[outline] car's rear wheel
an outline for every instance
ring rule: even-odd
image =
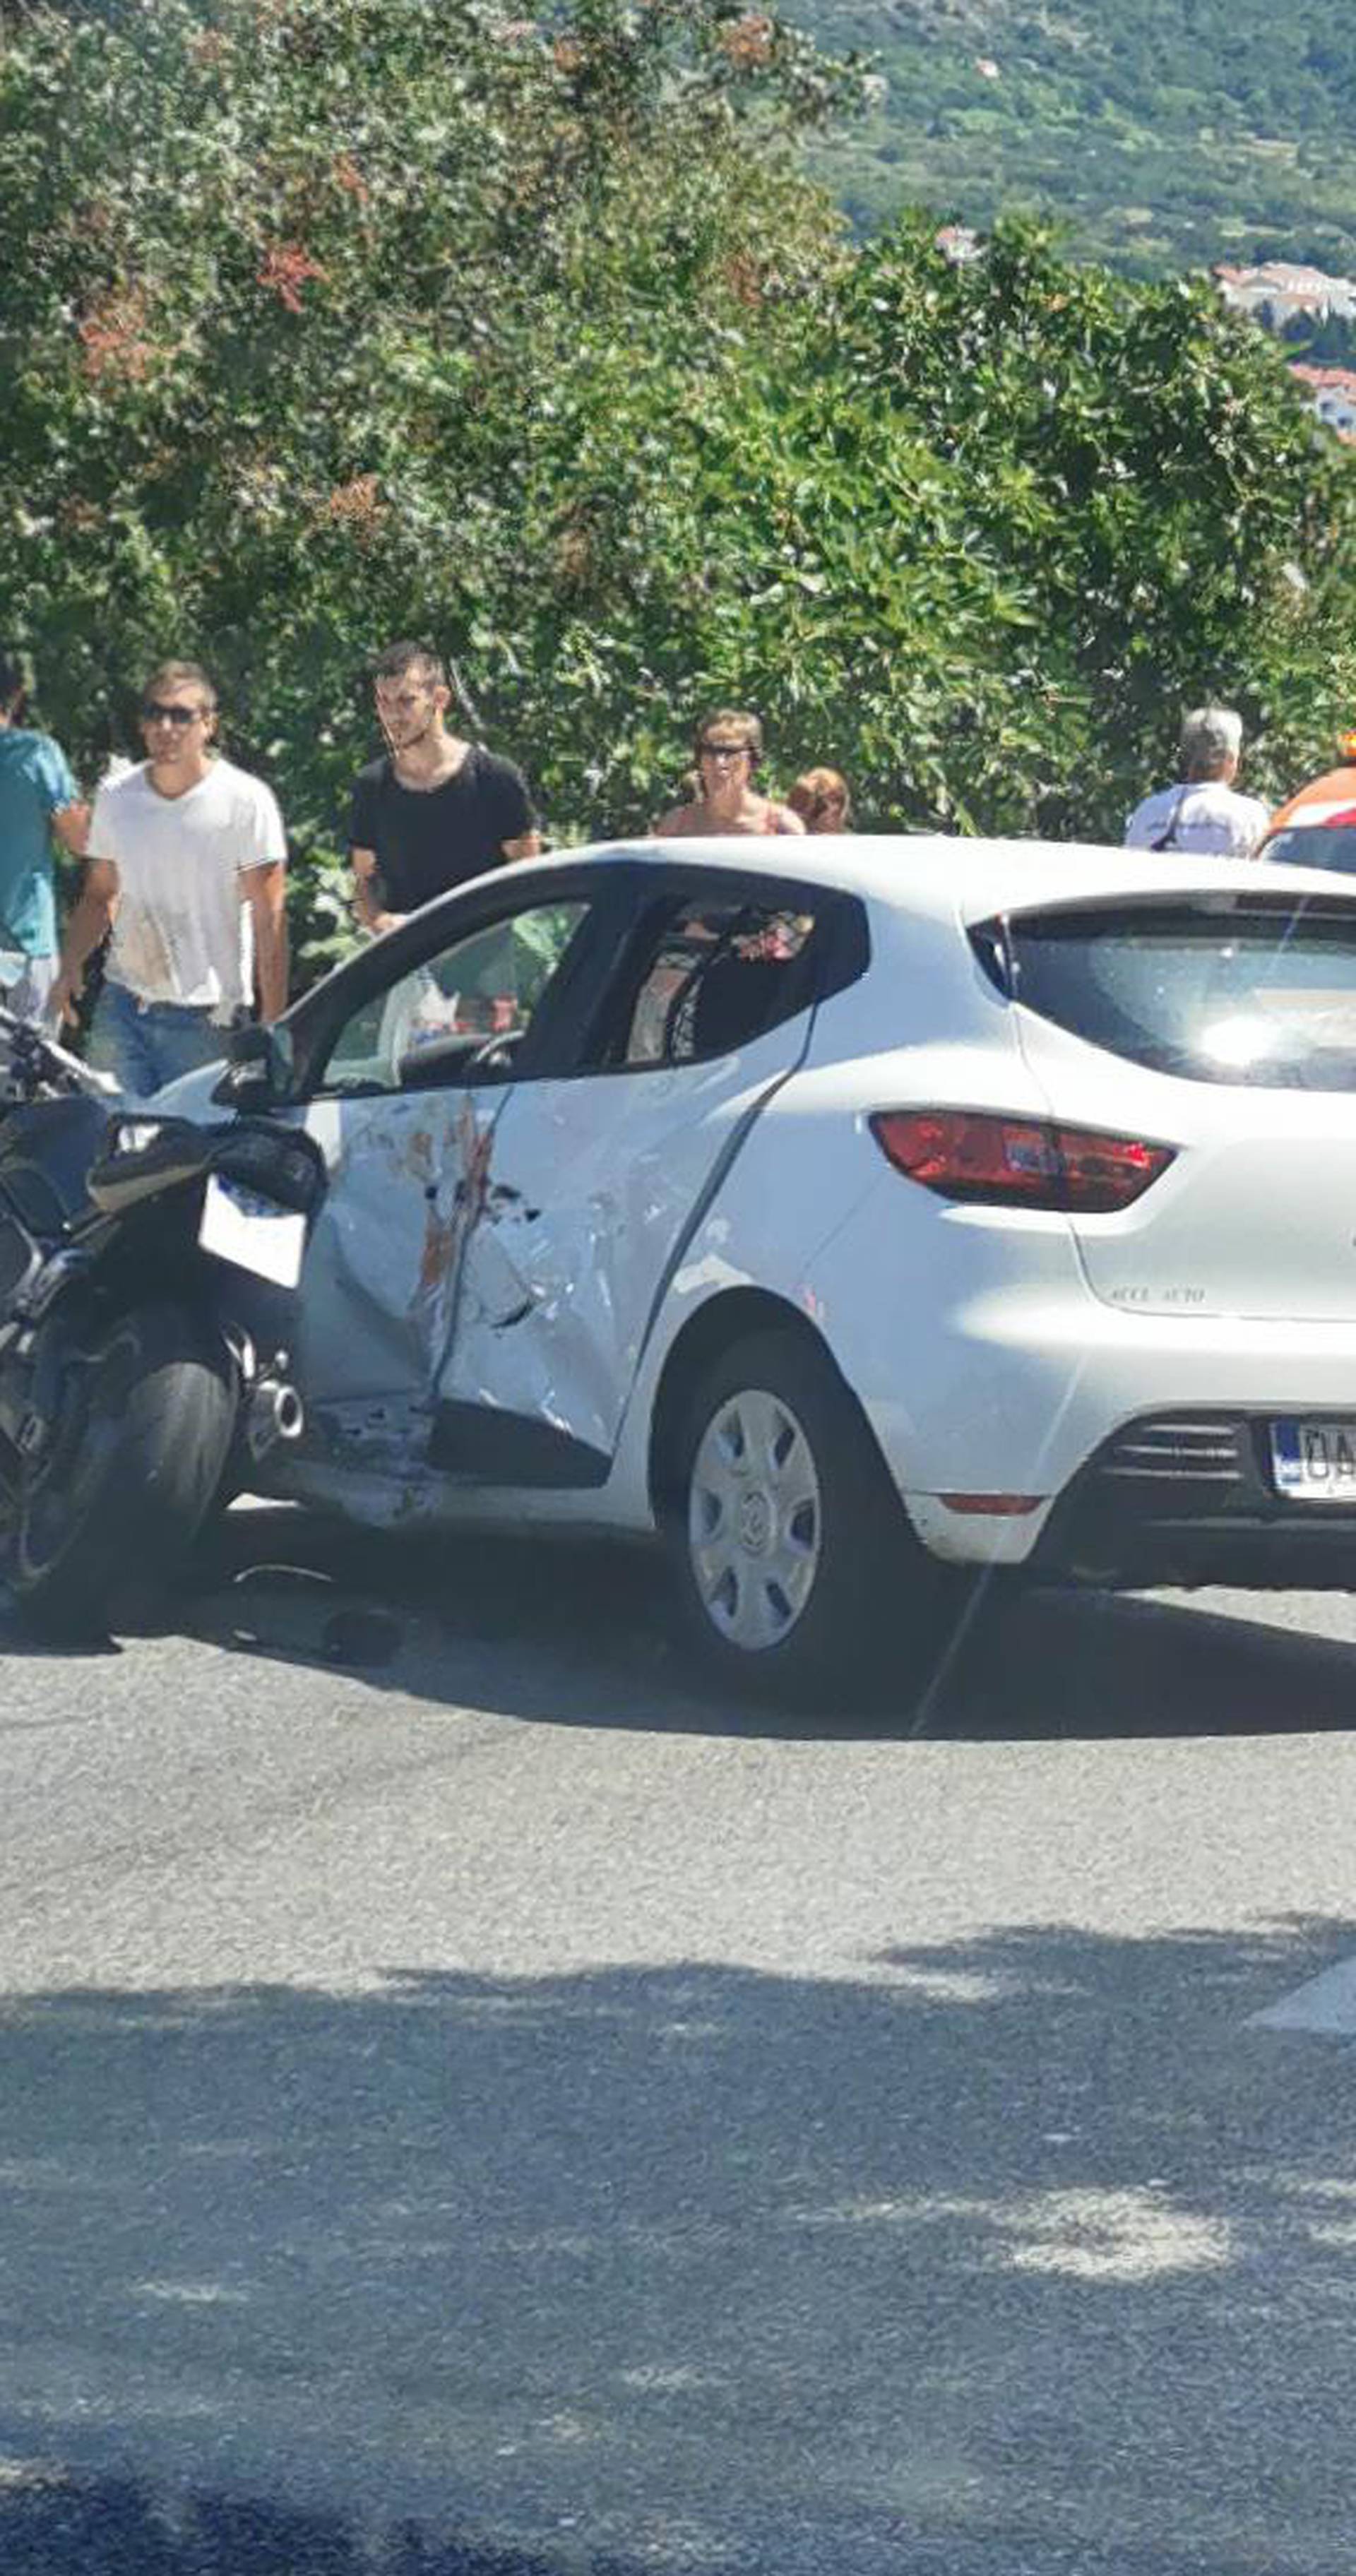
[[[774,1328],[739,1339],[706,1368],[690,1391],[676,1445],[667,1531],[685,1619],[708,1667],[736,1686],[799,1704],[833,1708],[885,1687],[910,1702],[932,1669],[946,1597],[945,1573],[918,1547],[865,1417],[826,1354],[806,1332]]]

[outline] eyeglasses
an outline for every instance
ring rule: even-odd
[[[734,759],[751,752],[752,746],[747,743],[737,743],[705,741],[699,745],[700,756],[718,759]]]
[[[143,723],[167,723],[181,730],[186,728],[203,717],[207,711],[200,708],[193,708],[154,701],[143,702],[141,713]]]

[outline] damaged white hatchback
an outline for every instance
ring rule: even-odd
[[[369,1521],[529,1524],[661,1533],[672,1550],[691,1630],[730,1678],[833,1698],[868,1652],[912,1689],[926,1666],[947,1567],[1105,1580],[1349,1581],[1356,1551],[1356,895],[1302,870],[1035,844],[868,838],[617,846],[495,874],[413,917],[294,1006],[277,1047],[229,1078],[271,1117],[305,1126],[329,1180],[305,1258],[295,1372],[307,1428],[269,1454],[271,1488]],[[197,1111],[203,1076],[160,1096]]]

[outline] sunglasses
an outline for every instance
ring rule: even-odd
[[[746,743],[737,743],[705,741],[699,745],[700,756],[718,758],[736,758],[751,752],[752,746]]]
[[[184,729],[204,717],[206,710],[196,709],[154,701],[143,702],[140,719],[145,723],[165,722],[179,729]]]

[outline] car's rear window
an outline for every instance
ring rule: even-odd
[[[1022,916],[1008,924],[986,923],[974,936],[977,952],[991,975],[1022,1006],[1100,1048],[1152,1069],[1196,1080],[1329,1090],[1356,1089],[1356,908],[1211,898],[1199,905],[1106,906]]]
[[[1330,824],[1293,825],[1279,831],[1261,845],[1257,855],[1265,860],[1309,867],[1341,874],[1356,875],[1356,815]]]

